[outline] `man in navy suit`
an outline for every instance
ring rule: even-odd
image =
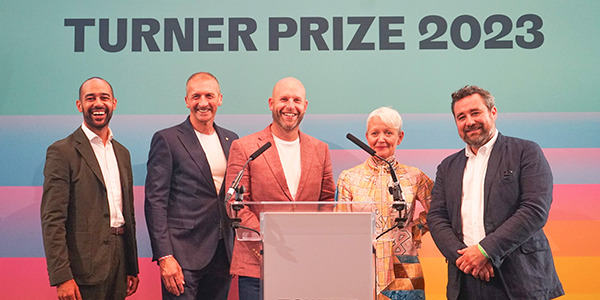
[[[163,299],[227,299],[231,278],[229,270],[233,245],[233,232],[227,215],[224,201],[225,187],[224,181],[231,142],[239,137],[235,133],[218,126],[213,122],[219,105],[223,104],[218,80],[211,74],[204,71],[191,75],[187,82],[185,102],[190,111],[189,117],[179,125],[159,131],[153,137],[147,165],[148,169],[145,188],[145,205],[146,221],[150,237],[154,261],[158,261],[162,282],[162,291]]]
[[[476,86],[467,86],[452,94],[452,110],[459,135],[467,145],[464,149],[444,159],[438,167],[431,205],[427,218],[432,237],[448,263],[447,299],[552,299],[565,294],[556,272],[549,243],[542,229],[547,220],[552,200],[553,179],[550,167],[540,147],[535,142],[504,136],[495,127],[497,112],[492,95],[487,91]]]

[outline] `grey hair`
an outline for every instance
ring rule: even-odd
[[[367,119],[367,127],[372,118],[379,117],[384,124],[390,127],[398,129],[398,133],[402,131],[402,119],[399,113],[395,110],[390,107],[381,107],[376,109],[370,113]]]

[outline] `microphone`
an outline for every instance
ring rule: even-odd
[[[347,139],[348,139],[361,148],[372,156],[377,156],[375,150],[371,148],[353,135],[349,133],[346,135]]]
[[[238,186],[241,179],[244,171],[249,162],[252,161],[262,154],[265,151],[273,145],[269,142],[267,142],[261,147],[253,153],[251,155],[237,175],[227,192],[227,193],[224,199],[226,204],[229,200],[230,200]]]
[[[407,219],[406,215],[402,216],[402,212],[407,213],[405,212],[406,206],[406,202],[402,193],[400,182],[398,180],[394,169],[392,163],[391,163],[375,153],[377,152],[361,141],[352,134],[348,133],[346,137],[355,144],[371,155],[387,163],[388,165],[391,177],[392,177],[393,185],[389,187],[389,193],[393,196],[394,202],[393,206],[398,212],[399,210],[400,217],[396,219],[397,224],[394,226],[389,228],[377,236],[376,239],[378,239],[396,227],[400,228],[404,228],[404,223]]]
[[[249,160],[253,160],[257,158],[259,156],[265,151],[272,146],[270,142],[266,142],[262,147],[257,150],[252,154],[250,156]]]
[[[398,180],[393,168],[392,164],[383,158],[376,154],[376,151],[363,142],[353,135],[349,133],[346,135],[347,139],[348,139],[368,153],[372,156],[374,156],[388,164],[393,181],[394,182],[398,182]]]

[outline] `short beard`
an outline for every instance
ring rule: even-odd
[[[474,138],[469,138],[468,133],[464,132],[463,131],[464,135],[463,141],[470,146],[474,148],[479,148],[487,143],[492,138],[492,134],[491,133],[494,128],[487,129],[485,126],[481,125],[481,134],[478,136]]]
[[[304,114],[302,114],[298,113],[297,120],[297,122],[296,122],[290,126],[291,125],[284,124],[286,123],[282,120],[279,112],[273,111],[272,113],[272,117],[275,122],[282,128],[287,131],[289,131],[293,130],[297,127],[298,127],[301,122],[303,118]]]
[[[89,126],[94,128],[100,130],[106,127],[109,123],[112,117],[112,111],[106,109],[105,113],[106,115],[105,119],[103,123],[99,124],[96,123],[93,118],[92,110],[91,107],[88,111],[83,113],[84,119],[85,121]]]

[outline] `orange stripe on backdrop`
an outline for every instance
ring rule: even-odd
[[[546,225],[544,229],[549,240],[555,257],[579,257],[593,256],[600,257],[600,221],[549,221]]]
[[[585,256],[596,256],[600,257],[600,221],[592,221],[549,221],[544,228],[544,230],[549,240],[554,256],[572,257]],[[423,243],[419,253],[420,257],[443,257],[431,238],[431,234],[426,234],[423,238]]]
[[[600,269],[600,221],[590,220],[572,220],[566,221],[558,220],[548,222],[544,228],[553,252],[556,268],[567,295],[559,299],[583,300],[600,299],[600,275],[596,275]],[[445,261],[428,233],[423,239],[422,249],[418,250],[423,267],[426,285],[426,295],[428,300],[446,299],[445,294],[447,279],[447,267]]]
[[[555,257],[555,263],[559,277],[565,290],[566,295],[558,299],[564,300],[595,300],[600,299],[600,277],[596,274],[600,267],[600,257]],[[430,257],[428,258],[421,258],[425,279],[425,284],[426,298],[429,300],[439,300],[446,299],[445,295],[447,279],[446,264],[444,258],[440,257]]]

